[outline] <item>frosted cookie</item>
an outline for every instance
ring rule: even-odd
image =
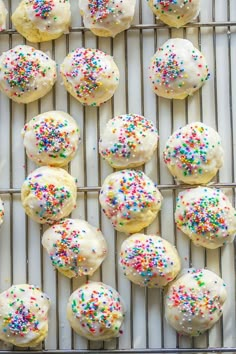
[[[111,221],[114,228],[121,232],[130,233],[134,233],[138,232],[152,223],[156,217],[161,207],[162,196],[153,181],[141,171],[129,170],[123,170],[110,174],[105,180],[100,191],[99,199],[102,209],[105,214]]]
[[[0,90],[13,100],[19,103],[30,103],[46,95],[52,88],[57,78],[56,69],[56,63],[47,55],[41,51],[26,45],[19,45],[3,53],[0,57]]]
[[[0,225],[3,223],[4,219],[4,213],[5,213],[4,209],[4,205],[1,199],[0,200]]]
[[[77,189],[75,179],[64,170],[60,168],[43,166],[30,173],[23,184],[21,190],[21,198],[23,206],[27,215],[35,221],[42,224],[47,223],[51,224],[69,215],[76,206]]]
[[[162,288],[175,278],[179,272],[181,267],[180,259],[176,248],[170,243],[159,236],[154,235],[134,234],[126,239],[121,245],[120,258],[119,262],[124,274],[129,280],[138,285],[142,286]]]
[[[195,245],[202,246],[210,249],[214,249],[222,246],[227,243],[233,242],[236,231],[236,212],[229,200],[219,189],[213,189],[205,187],[196,188],[185,190],[178,195],[175,214],[175,220],[177,227],[191,239]]]
[[[68,32],[71,20],[70,4],[69,0],[22,0],[12,15],[12,22],[18,32],[30,42],[42,42],[51,40],[55,39],[59,37],[64,33]]]
[[[119,71],[112,57],[109,55],[97,49],[92,49],[78,48],[68,54],[61,65],[60,70],[66,90],[84,105],[98,106],[110,99],[113,95],[119,83]]]
[[[76,121],[67,113],[60,111],[49,111],[39,115],[30,120],[24,127],[22,131],[23,140],[27,155],[34,162],[39,165],[48,165],[58,167],[66,166],[73,158],[77,150],[80,139],[80,133]]]
[[[200,10],[200,0],[147,0],[149,5],[153,12],[157,17],[159,19],[165,23],[170,26],[179,28],[180,27],[195,19],[198,15]]]
[[[40,289],[32,285],[24,284],[14,285],[0,294],[0,339],[8,343],[21,347],[35,347],[43,341],[47,335],[48,331],[48,313],[50,306],[50,301],[47,295],[41,292]]]
[[[193,336],[197,336],[209,329],[218,321],[222,314],[222,308],[227,297],[227,294],[224,282],[220,277],[211,271],[204,269],[197,270],[192,268],[187,272],[171,283],[165,297],[165,316],[168,323],[180,334]]]
[[[80,12],[83,17],[83,20],[85,27],[90,29],[95,35],[105,37],[115,37],[119,33],[129,28],[133,18],[135,9],[136,0],[107,0],[103,1],[87,0],[79,0],[79,4]]]
[[[151,59],[149,70],[149,77],[152,89],[156,95],[166,98],[173,99],[183,99],[190,95],[191,95],[201,87],[209,77],[209,72],[207,63],[202,53],[196,48],[193,45],[190,41],[180,38],[174,38],[167,41],[160,47]]]
[[[89,282],[82,286],[72,293],[69,299],[67,307],[67,317],[70,324],[74,331],[81,336],[91,340],[108,340],[119,336],[121,332],[121,328],[125,314],[125,309],[123,301],[118,292],[110,286],[100,282]]]
[[[157,130],[154,126],[153,122],[137,114],[125,114],[109,120],[105,128],[102,132],[99,142],[99,151],[102,157],[106,159],[109,164],[114,168],[131,168],[139,166],[150,160],[157,146],[158,140],[158,135]]]
[[[85,275],[92,275],[99,267],[105,258],[107,253],[107,245],[103,235],[99,229],[94,227],[84,220],[74,219],[63,219],[49,228],[43,235],[42,244],[50,256],[53,265],[61,273],[70,278]]]
[[[183,127],[174,132],[169,138],[166,144],[163,154],[164,161],[168,168],[171,174],[179,180],[189,184],[197,184],[208,183],[216,174],[223,164],[223,150],[221,144],[221,139],[218,133],[212,128],[200,122],[194,122]]]
[[[2,0],[0,0],[0,31],[2,31],[6,29],[6,17],[8,13],[8,12]]]

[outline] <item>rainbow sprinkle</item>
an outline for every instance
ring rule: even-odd
[[[178,5],[178,0],[155,0],[153,1],[153,5],[157,10],[161,10],[162,13],[169,12],[171,12],[175,10],[175,5]],[[191,0],[185,0],[180,2],[183,4],[181,5],[184,6],[191,3],[193,1]],[[171,7],[171,5],[174,5],[174,8]],[[147,0],[149,1],[151,0]]]
[[[25,336],[28,332],[33,331],[38,331],[39,329],[38,327],[39,323],[34,313],[30,313],[32,312],[27,308],[22,303],[15,311],[14,313],[9,313],[9,315],[3,318],[4,328],[3,326],[3,331],[6,332],[8,330],[15,335]]]
[[[98,20],[101,21],[107,18],[110,14],[114,15],[116,14],[118,5],[115,5],[113,1],[112,3],[110,0],[88,0],[88,8],[90,12],[93,23],[94,25]],[[111,7],[110,5],[112,4],[113,6]],[[119,13],[122,13],[120,10]]]
[[[45,20],[49,17],[51,12],[55,6],[54,0],[29,0],[28,3],[28,4],[32,4],[34,12],[36,17],[40,17],[41,19]]]
[[[176,53],[174,53],[170,52],[169,54],[165,56],[165,60],[162,59],[157,57],[155,62],[157,78],[156,82],[159,84],[165,85],[165,86],[169,87],[170,83],[178,78],[179,78],[183,79],[185,76],[184,71],[185,71],[183,66],[184,62],[178,58]],[[183,82],[178,85],[183,86]],[[164,51],[165,50],[161,48],[158,50],[160,50]],[[168,45],[167,48],[169,47]]]

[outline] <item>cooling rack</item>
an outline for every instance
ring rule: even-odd
[[[71,0],[73,11],[71,32],[57,40],[33,46],[49,53],[60,64],[69,51],[80,46],[95,47],[112,54],[119,67],[121,75],[120,85],[113,99],[99,108],[84,107],[66,93],[59,77],[53,91],[39,101],[27,105],[18,105],[0,94],[0,194],[5,204],[6,214],[5,221],[0,231],[0,291],[4,290],[14,283],[31,283],[39,285],[52,299],[48,337],[42,345],[30,351],[34,353],[44,351],[51,353],[177,353],[236,352],[236,322],[235,245],[231,244],[219,250],[206,250],[196,247],[175,228],[173,217],[176,197],[179,191],[187,186],[177,185],[168,172],[162,161],[162,151],[168,136],[178,127],[194,121],[199,120],[217,129],[222,137],[225,153],[224,166],[214,181],[214,185],[223,189],[235,206],[235,181],[236,103],[236,64],[236,0],[201,0],[201,16],[194,22],[179,30],[169,28],[155,20],[145,0],[138,0],[132,28],[114,38],[97,38],[84,28],[78,10],[77,0]],[[176,245],[180,254],[183,268],[191,266],[198,267],[206,267],[222,276],[228,287],[228,298],[222,319],[207,333],[194,339],[179,336],[169,327],[164,318],[163,307],[163,293],[156,289],[143,289],[129,283],[123,276],[118,266],[118,258],[120,246],[125,236],[114,231],[109,222],[102,214],[98,202],[98,194],[102,181],[112,170],[98,155],[98,141],[105,122],[113,116],[125,113],[135,113],[142,114],[156,123],[160,136],[159,147],[157,152],[150,162],[146,164],[144,170],[158,184],[164,198],[163,208],[159,216],[146,232],[159,233],[165,238]],[[92,224],[101,228],[108,242],[109,253],[101,268],[89,279],[102,281],[118,289],[126,303],[127,313],[123,336],[108,342],[88,342],[72,332],[66,319],[66,304],[70,293],[87,280],[85,277],[71,281],[54,271],[48,258],[41,246],[41,238],[45,227],[37,225],[25,216],[20,200],[20,189],[24,178],[36,167],[26,158],[20,133],[24,123],[38,113],[54,109],[65,110],[75,118],[80,126],[82,138],[78,154],[69,166],[70,173],[78,179],[78,205],[72,216],[86,219]],[[202,89],[192,97],[180,102],[158,98],[152,93],[148,80],[147,70],[150,58],[159,46],[170,37],[180,37],[189,39],[202,50],[208,61],[211,73],[211,78]],[[27,43],[14,29],[10,21],[11,14],[19,2],[18,0],[3,0],[8,7],[9,15],[7,30],[0,34],[0,53],[18,44]],[[1,343],[0,353],[24,352],[24,350]]]

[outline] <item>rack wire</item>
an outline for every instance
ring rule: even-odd
[[[113,55],[121,73],[120,85],[113,99],[99,108],[83,107],[65,92],[59,78],[52,92],[38,102],[23,106],[10,101],[0,93],[0,167],[1,171],[0,194],[5,203],[6,215],[0,238],[0,291],[4,290],[14,283],[36,283],[51,297],[52,305],[48,337],[43,344],[30,352],[65,353],[175,353],[236,352],[236,296],[235,275],[236,271],[235,244],[229,245],[219,250],[206,250],[196,247],[175,228],[173,217],[177,192],[189,186],[177,185],[167,171],[162,160],[162,151],[167,138],[177,127],[199,119],[220,131],[226,153],[224,166],[213,183],[214,187],[222,188],[235,205],[235,181],[236,104],[233,99],[236,94],[236,69],[233,64],[236,60],[236,0],[201,0],[202,11],[196,22],[187,25],[180,30],[170,29],[160,22],[156,22],[145,1],[137,0],[136,12],[132,27],[114,39],[104,38],[97,38],[84,28],[77,8],[77,1],[71,0],[73,17],[70,32],[58,40],[33,46],[48,52],[59,64],[70,50],[79,46],[96,47]],[[169,327],[164,318],[163,303],[163,293],[156,289],[141,289],[130,283],[124,278],[118,266],[118,257],[120,246],[126,236],[113,230],[108,220],[102,215],[98,201],[98,193],[103,180],[112,170],[98,155],[98,142],[101,130],[108,119],[116,115],[130,112],[142,114],[156,122],[160,136],[159,149],[151,161],[145,166],[144,171],[157,183],[164,197],[162,212],[156,220],[145,232],[159,233],[165,238],[176,245],[181,257],[183,269],[190,266],[209,268],[222,276],[228,285],[228,298],[223,317],[210,331],[198,338],[192,339],[180,337]],[[98,272],[89,279],[102,281],[118,289],[126,301],[127,313],[123,335],[118,339],[102,343],[87,342],[72,332],[66,319],[66,303],[71,292],[87,280],[84,277],[70,281],[54,271],[46,254],[41,247],[41,238],[46,227],[37,225],[25,216],[20,200],[20,189],[24,178],[36,167],[26,157],[20,137],[20,132],[25,122],[41,112],[54,109],[62,109],[74,116],[80,126],[83,144],[80,145],[79,152],[68,168],[70,173],[78,178],[78,206],[71,216],[83,218],[102,229],[109,245],[109,255]],[[189,39],[204,52],[209,62],[212,75],[210,80],[198,93],[182,102],[175,102],[155,97],[150,88],[146,73],[150,58],[159,46],[168,38],[177,36]],[[0,53],[18,44],[27,43],[13,28],[10,20],[11,14],[19,2],[18,0],[4,0],[8,7],[9,15],[7,31],[0,32]],[[0,353],[24,353],[24,350],[1,343]]]

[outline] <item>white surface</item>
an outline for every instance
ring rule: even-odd
[[[236,95],[235,65],[236,59],[236,25],[231,30],[231,57],[229,57],[229,36],[227,27],[208,27],[173,30],[166,28],[154,30],[130,30],[117,36],[114,40],[108,38],[98,39],[88,31],[72,33],[54,41],[35,46],[44,51],[49,51],[59,64],[70,50],[82,45],[96,47],[113,55],[121,74],[120,84],[113,100],[106,103],[99,109],[93,108],[83,108],[79,102],[68,96],[59,78],[53,91],[40,101],[25,106],[12,103],[0,93],[0,190],[11,188],[20,188],[26,175],[36,167],[26,158],[20,133],[25,121],[42,112],[54,109],[67,110],[76,120],[80,126],[83,144],[79,144],[79,151],[70,167],[71,173],[78,178],[78,186],[98,186],[112,170],[98,155],[98,143],[99,133],[107,120],[118,114],[131,113],[142,114],[156,123],[160,134],[159,150],[145,168],[145,172],[155,181],[161,184],[172,184],[173,180],[162,160],[162,150],[169,135],[180,126],[192,121],[200,120],[216,129],[218,125],[225,152],[224,166],[219,173],[219,182],[232,182],[236,172],[236,145],[232,146],[236,139],[236,100],[232,100],[232,117],[230,107],[230,89],[233,99]],[[206,267],[221,274],[228,286],[228,300],[225,307],[223,319],[207,334],[193,340],[183,337],[179,338],[173,329],[168,326],[162,315],[162,293],[158,290],[145,290],[131,284],[125,279],[117,265],[117,253],[125,236],[115,233],[106,217],[101,214],[96,193],[84,193],[79,193],[77,208],[73,213],[74,217],[86,218],[91,224],[101,227],[108,243],[109,253],[101,268],[91,279],[96,280],[101,279],[118,290],[124,298],[127,306],[127,314],[125,324],[125,331],[118,341],[114,340],[104,344],[105,349],[154,348],[175,348],[177,343],[179,347],[236,346],[235,318],[235,286],[234,245],[228,245],[220,250],[206,251],[191,244],[189,240],[176,230],[173,220],[176,192],[163,190],[164,201],[161,214],[155,222],[148,228],[147,232],[160,232],[163,237],[176,244],[182,259],[182,266]],[[40,247],[40,236],[44,229],[25,217],[19,194],[0,194],[5,203],[5,221],[0,231],[0,291],[4,290],[14,283],[28,282],[40,285],[51,298],[52,304],[50,315],[49,335],[45,343],[45,349],[98,349],[103,347],[103,343],[89,343],[72,332],[66,319],[66,303],[72,291],[85,281],[85,277],[71,281],[54,271],[48,256]],[[186,37],[199,47],[198,40],[209,63],[211,77],[201,91],[185,101],[173,102],[156,97],[151,90],[147,73],[149,62],[157,47],[170,37]],[[230,4],[230,21],[236,21],[236,0],[202,0],[201,22],[212,22],[212,7],[215,2],[215,21],[227,21],[227,3]],[[138,0],[134,23],[152,24],[154,18],[145,0]],[[0,52],[24,42],[21,35],[0,35]],[[73,8],[73,27],[80,26],[81,21],[77,7],[77,0],[71,0]],[[19,2],[18,0],[5,0],[6,6],[11,4],[13,11]],[[232,88],[229,84],[229,67],[232,71]],[[232,189],[223,190],[233,200]],[[0,349],[12,347],[1,343]],[[10,119],[10,107],[12,107],[12,123]],[[12,151],[12,166],[9,158]],[[231,132],[231,121],[235,129]]]

